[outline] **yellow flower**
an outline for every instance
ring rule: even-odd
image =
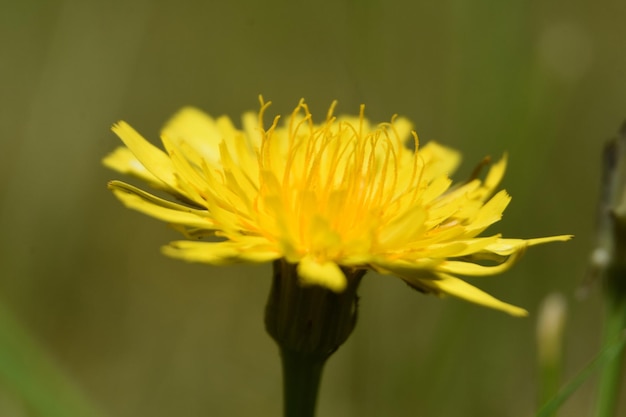
[[[124,121],[114,124],[113,130],[125,144],[104,159],[104,164],[114,170],[140,178],[154,188],[175,196],[177,201],[167,200],[120,181],[113,181],[108,185],[126,206],[174,225],[192,240],[175,241],[162,249],[166,255],[190,261],[219,265],[237,262],[266,262],[281,258],[296,265],[302,285],[320,285],[340,293],[346,286],[346,276],[342,270],[371,269],[383,274],[396,275],[421,292],[453,296],[519,316],[527,314],[525,310],[500,301],[455,276],[473,276],[497,274],[509,268],[528,246],[554,241],[568,240],[570,235],[533,239],[507,239],[498,234],[478,237],[484,230],[499,220],[511,197],[503,190],[495,191],[506,168],[506,157],[492,165],[484,181],[476,178],[453,186],[449,176],[459,163],[460,154],[433,141],[421,147],[408,119],[394,116],[389,123],[373,125],[365,118],[363,105],[358,116],[333,116],[334,103],[322,123],[315,124],[305,102],[301,101],[288,119],[280,124],[277,116],[267,130],[263,126],[263,116],[269,104],[262,101],[259,114],[244,113],[242,129],[236,128],[228,117],[213,118],[194,108],[184,108],[167,123],[161,134],[165,152],[151,144]],[[211,241],[197,241],[206,236],[217,236]],[[414,149],[407,147],[406,141],[414,141]]]

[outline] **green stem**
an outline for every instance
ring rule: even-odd
[[[602,191],[599,208],[598,246],[594,252],[595,261],[592,265],[594,271],[603,273],[607,310],[603,341],[604,348],[613,344],[623,336],[626,326],[626,121],[622,126],[618,136],[607,143],[604,153]],[[616,353],[615,357],[604,365],[600,379],[597,400],[596,417],[613,417],[617,412],[618,396],[622,375],[621,371],[624,358],[624,348]]]
[[[321,286],[302,286],[297,271],[297,265],[281,260],[274,262],[274,272],[272,285],[266,308],[265,320],[266,330],[279,346],[282,360],[284,383],[284,417],[313,417],[323,368],[326,361],[348,338],[356,324],[358,305],[357,289],[365,271],[353,269],[341,269],[347,282],[344,291],[337,293]]]
[[[558,393],[561,383],[562,370],[563,344],[563,332],[565,324],[566,310],[566,302],[563,296],[557,293],[548,295],[542,304],[538,318],[537,325],[537,348],[539,363],[540,374],[539,385],[539,404],[546,404]]]
[[[598,391],[596,417],[612,417],[616,416],[617,407],[619,399],[620,388],[622,377],[622,367],[624,359],[624,348],[611,360],[606,363],[601,374]],[[609,297],[607,309],[607,316],[603,339],[603,346],[606,347],[614,344],[616,340],[623,337],[623,333],[626,328],[626,299],[615,297]]]
[[[585,381],[589,380],[592,373],[609,363],[613,363],[614,360],[623,350],[626,345],[626,333],[621,338],[615,341],[611,344],[603,348],[593,360],[588,364],[552,398],[545,404],[541,408],[536,415],[536,417],[549,417],[554,415],[565,402]]]
[[[540,378],[540,391],[539,404],[547,404],[559,391],[561,375],[561,368],[560,363],[554,363],[542,367],[540,370],[541,377]],[[557,411],[555,409],[553,413],[548,414],[548,416],[555,416]]]
[[[322,372],[326,359],[318,355],[297,352],[286,349],[281,349],[281,354],[283,369],[284,399],[284,417],[313,417],[315,414],[316,402],[320,384]]]

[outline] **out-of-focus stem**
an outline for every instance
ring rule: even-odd
[[[626,124],[625,122],[618,137],[608,142],[605,149],[602,191],[599,207],[598,230],[598,245],[592,256],[592,270],[602,277],[605,291],[606,305],[606,318],[603,337],[603,348],[613,345],[622,338],[626,327]],[[623,344],[621,350],[616,353],[612,360],[606,362],[602,370],[598,390],[595,417],[612,417],[616,415],[622,377],[622,367],[624,356]]]
[[[607,362],[602,371],[599,383],[597,401],[596,417],[612,417],[616,416],[622,377],[622,368],[624,357],[624,349],[622,348],[612,360]],[[603,338],[603,347],[614,345],[623,336],[626,325],[626,299],[617,300],[612,296],[607,304],[607,314]],[[626,279],[623,275],[621,279]]]
[[[538,316],[537,329],[537,344],[540,374],[539,385],[539,404],[545,404],[557,394],[561,385],[562,371],[563,343],[562,343],[566,312],[566,300],[561,294],[555,293],[549,295],[543,302]]]

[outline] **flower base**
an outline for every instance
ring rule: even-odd
[[[301,286],[297,273],[297,265],[278,260],[274,262],[273,282],[268,300],[265,319],[266,329],[279,346],[283,365],[284,389],[284,409],[286,417],[310,417],[314,415],[315,406],[320,379],[325,362],[347,339],[356,325],[358,304],[357,288],[366,270],[343,270],[348,283],[344,292],[336,293],[321,286]]]

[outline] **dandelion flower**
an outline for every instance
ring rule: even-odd
[[[111,181],[108,186],[126,206],[173,225],[188,239],[173,242],[163,248],[165,255],[189,261],[220,265],[238,262],[265,262],[279,260],[296,266],[301,285],[319,285],[340,294],[347,286],[347,271],[373,270],[379,273],[397,276],[419,291],[441,296],[449,295],[519,316],[526,315],[525,310],[500,301],[457,277],[493,275],[507,270],[529,246],[570,239],[567,235],[530,239],[509,239],[497,234],[482,235],[485,230],[500,219],[511,198],[506,191],[497,189],[506,168],[506,156],[491,166],[484,179],[475,178],[454,185],[449,177],[460,161],[460,153],[433,142],[421,145],[408,119],[394,116],[390,122],[374,125],[365,118],[363,105],[358,116],[334,116],[334,103],[322,122],[315,122],[303,100],[283,123],[277,116],[266,129],[262,120],[269,104],[261,100],[260,112],[243,114],[242,127],[238,129],[225,115],[216,119],[194,108],[182,108],[163,128],[161,135],[164,150],[152,145],[123,120],[112,127],[124,144],[104,159],[105,165],[119,172],[137,177],[155,189],[175,198],[167,199],[120,181]]]

